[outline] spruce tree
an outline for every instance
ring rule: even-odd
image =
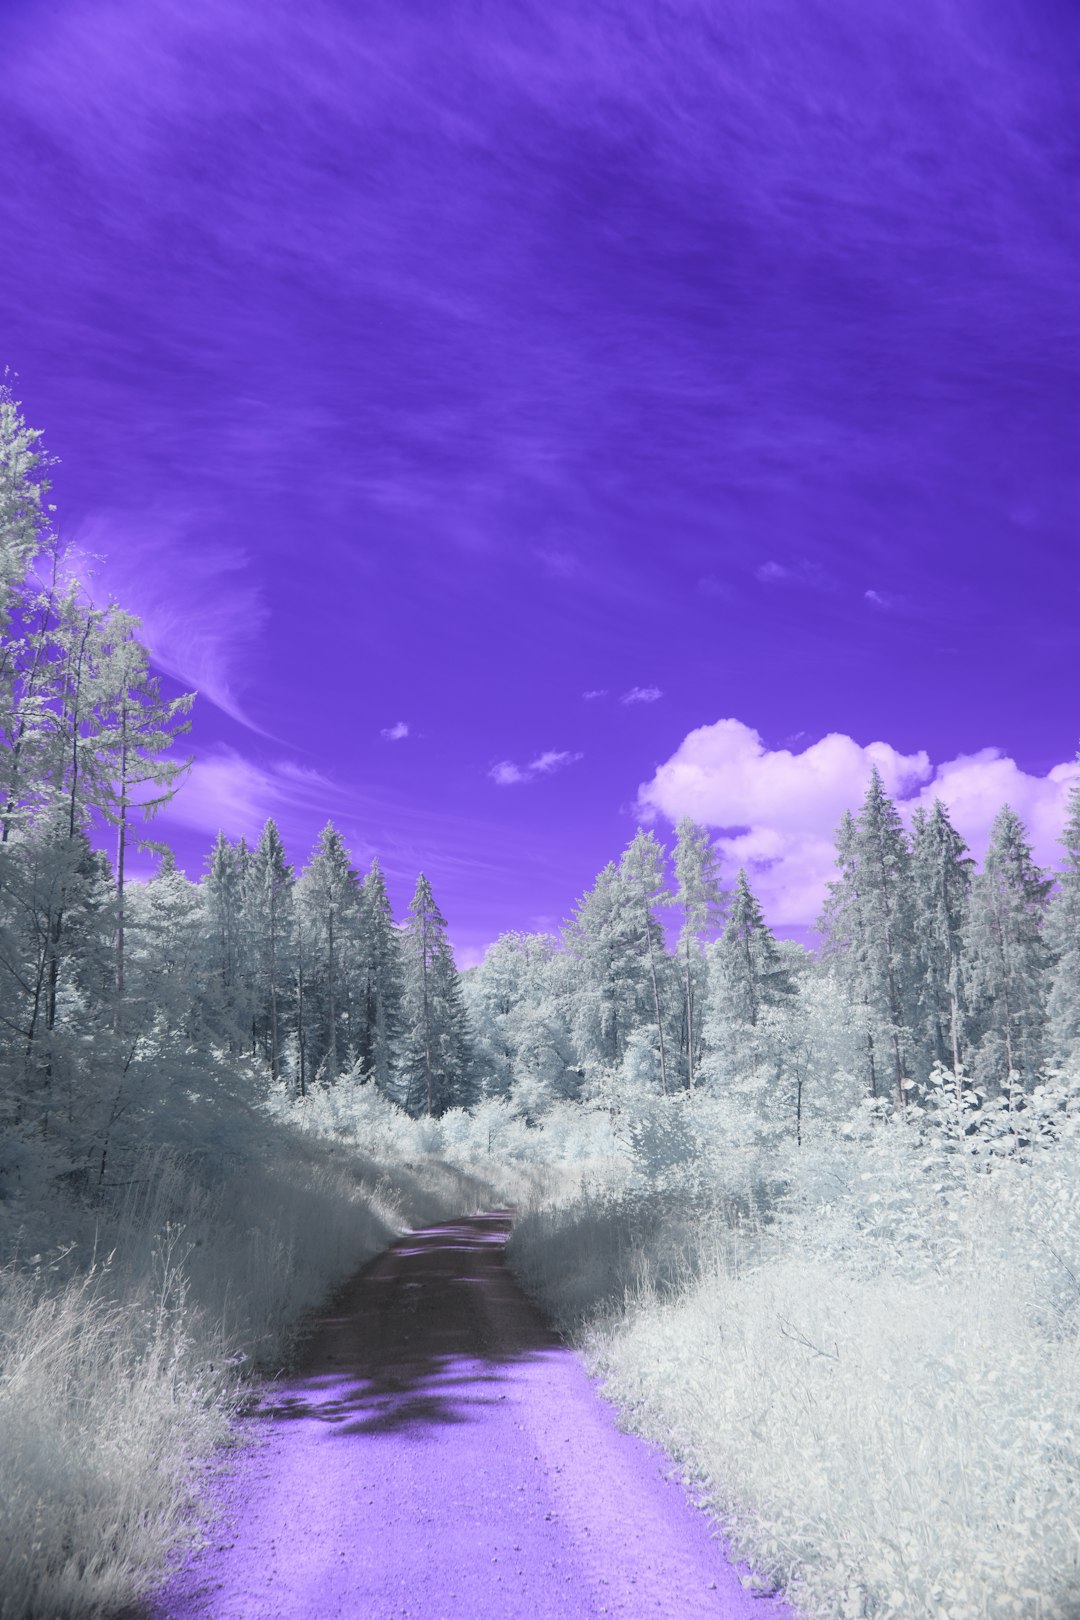
[[[915,951],[915,985],[923,1050],[921,1067],[928,1071],[936,1061],[958,1075],[963,1061],[963,936],[974,862],[963,839],[951,824],[945,804],[936,798],[929,814],[920,807],[913,817],[911,870]]]
[[[363,1071],[385,1092],[391,1092],[396,1047],[401,1027],[403,990],[401,948],[380,863],[376,857],[363,881],[360,899],[360,992],[358,1053]]]
[[[1050,905],[1047,930],[1048,942],[1054,954],[1048,1004],[1048,1038],[1051,1055],[1060,1063],[1080,1061],[1080,778],[1078,774],[1069,794],[1066,824],[1061,841],[1066,852],[1063,865],[1057,876],[1058,889]]]
[[[982,872],[974,878],[964,937],[965,954],[970,965],[972,1011],[969,1018],[970,1032],[978,1044],[977,1069],[980,1079],[1012,1097],[1016,1084],[1031,1083],[1042,1063],[1046,1020],[1046,975],[1049,953],[1044,933],[1048,895],[1052,884],[1034,863],[1023,822],[1007,804],[995,819]]]
[[[911,1062],[910,1041],[915,974],[910,852],[896,806],[886,793],[876,766],[858,818],[845,814],[837,835],[837,862],[842,876],[829,885],[830,894],[818,926],[825,939],[825,949],[863,1023],[871,1094],[876,1096],[883,1071],[891,1076],[900,1109],[904,1106],[904,1079]]]
[[[220,831],[208,859],[207,871],[203,880],[208,1000],[214,1025],[233,1051],[237,1050],[245,1026],[250,1027],[251,1010],[245,971],[244,927],[244,872],[246,851],[231,843]]]
[[[260,1039],[274,1079],[280,1076],[285,1014],[293,979],[295,952],[294,878],[275,822],[268,818],[258,842],[249,859],[245,879],[245,924],[251,943],[254,975],[255,1005],[252,1034],[254,1046]]]
[[[403,1105],[412,1114],[440,1115],[453,1106],[467,1106],[472,1094],[472,1061],[466,1011],[444,919],[437,906],[427,877],[421,872],[408,912],[408,919],[402,931],[402,953],[404,974],[403,1035],[397,1088]]]
[[[324,1067],[326,1078],[333,1083],[342,1071],[343,1024],[347,1024],[351,971],[356,965],[359,927],[359,884],[340,835],[330,822],[320,833],[314,852],[296,887],[298,923],[302,929],[304,955],[312,967],[302,992],[309,1005],[313,1002],[318,1025],[312,1054],[315,1065]]]

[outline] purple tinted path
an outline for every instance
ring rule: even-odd
[[[211,1545],[159,1593],[150,1611],[157,1620],[565,1620],[652,1617],[681,1620],[795,1620],[781,1600],[744,1591],[705,1515],[690,1504],[662,1454],[616,1428],[613,1411],[598,1397],[580,1362],[547,1327],[510,1274],[503,1253],[510,1218],[498,1212],[411,1234],[367,1265],[320,1317],[295,1374],[269,1387],[256,1417],[265,1443],[241,1455],[222,1496],[224,1514]]]

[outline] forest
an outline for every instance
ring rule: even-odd
[[[940,801],[907,821],[876,773],[836,830],[836,870],[813,949],[773,936],[748,872],[722,873],[706,826],[639,827],[553,934],[506,933],[475,968],[458,972],[435,891],[421,872],[405,916],[394,917],[378,860],[362,874],[330,822],[309,852],[287,850],[272,819],[252,844],[223,827],[194,877],[154,837],[154,816],[183,787],[191,696],[164,698],[133,615],[89,600],[56,533],[42,436],[6,389],[0,403],[0,1338],[0,1614],[89,1613],[142,1591],[199,1518],[193,1463],[222,1443],[249,1379],[285,1355],[291,1323],[358,1260],[412,1223],[494,1200],[516,1203],[512,1263],[641,1430],[670,1448],[747,1550],[814,1616],[1065,1616],[1078,1587],[1080,1244],[1080,774],[1072,787],[1057,869],[1039,868],[1022,820],[1004,804],[977,865]],[[132,880],[132,854],[150,850],[155,875]]]

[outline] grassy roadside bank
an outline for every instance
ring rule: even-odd
[[[270,1122],[245,1158],[209,1167],[162,1150],[115,1202],[52,1208],[53,1244],[38,1253],[18,1252],[0,1274],[0,1615],[5,1620],[90,1617],[130,1604],[154,1585],[168,1556],[198,1536],[200,1486],[215,1449],[231,1443],[230,1418],[243,1403],[252,1378],[280,1367],[303,1316],[363,1261],[407,1230],[490,1202],[491,1188],[465,1168],[419,1152],[408,1164],[374,1159],[317,1134]]]
[[[621,1193],[598,1189],[521,1215],[512,1235],[509,1255],[520,1279],[578,1345],[631,1428],[658,1442],[682,1464],[738,1550],[813,1620],[1073,1620],[1080,1611],[1080,1290],[1080,1208],[1075,1127],[1020,1159],[987,1151],[958,1155],[928,1133],[892,1121],[778,1154],[772,1166],[781,1194],[767,1208],[738,1199],[719,1149],[679,1173],[698,1190],[678,1192],[678,1177],[637,1175]]]

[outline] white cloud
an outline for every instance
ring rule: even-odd
[[[511,761],[500,761],[487,774],[497,785],[506,786],[528,782],[540,775],[549,774],[583,758],[581,753],[549,750],[542,753],[526,766],[519,766]]]
[[[905,755],[883,741],[860,745],[844,734],[832,733],[796,754],[787,749],[768,749],[756,731],[731,717],[691,732],[639,793],[639,810],[646,818],[659,814],[673,822],[684,814],[718,831],[716,842],[730,876],[740,864],[747,866],[771,922],[779,926],[811,925],[819,913],[828,882],[835,877],[834,834],[844,810],[858,810],[875,764],[906,820],[918,804],[928,807],[939,796],[977,859],[983,856],[991,823],[1003,803],[1008,802],[1026,822],[1038,861],[1056,865],[1068,787],[1078,772],[1075,763],[1058,764],[1044,777],[1028,775],[1000,750],[989,748],[933,766],[925,750]]]
[[[591,689],[582,693],[582,697],[587,701],[591,701],[601,699],[608,696],[608,689]]]
[[[644,688],[635,686],[622,695],[620,701],[626,705],[641,703],[652,704],[663,696],[662,690],[654,686]]]
[[[410,735],[408,723],[399,721],[392,726],[381,730],[380,734],[383,739],[391,741],[403,740]]]

